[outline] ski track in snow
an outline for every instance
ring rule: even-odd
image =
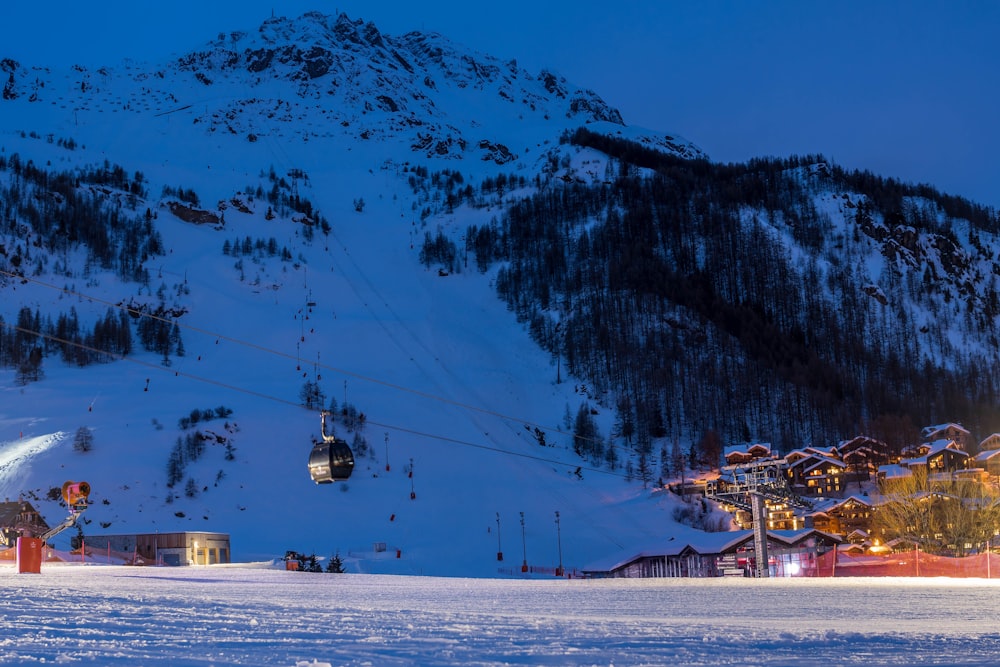
[[[1000,604],[993,581],[861,580],[573,580],[521,581],[369,575],[338,575],[290,572],[265,565],[156,568],[45,563],[41,575],[17,574],[11,566],[0,567],[0,665],[59,663],[110,665],[276,665],[321,667],[325,665],[738,665],[988,665],[1000,659],[1000,637],[995,624]]]
[[[0,496],[20,492],[16,485],[24,475],[23,467],[29,463],[31,459],[59,443],[65,437],[61,431],[56,433],[35,437],[22,438],[15,441],[0,443]]]

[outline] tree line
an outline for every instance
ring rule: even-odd
[[[582,129],[565,140],[612,155],[616,169],[600,185],[555,179],[487,225],[470,227],[465,235],[480,272],[497,265],[495,288],[535,338],[572,376],[587,380],[597,397],[612,397],[619,424],[631,424],[629,441],[643,457],[651,455],[655,439],[679,437],[691,443],[739,440],[764,437],[785,449],[866,432],[891,444],[910,436],[913,422],[958,421],[984,431],[1000,427],[998,355],[991,313],[997,302],[997,277],[984,271],[996,253],[990,238],[998,223],[994,211],[934,191],[835,167],[820,156],[757,159],[744,164],[720,164],[680,158]],[[962,246],[948,212],[971,217],[974,242]],[[875,278],[861,270],[874,256],[890,258]],[[823,200],[840,206],[847,224],[838,228]],[[941,261],[933,263],[913,237],[920,234]],[[955,345],[956,332],[980,344]]]

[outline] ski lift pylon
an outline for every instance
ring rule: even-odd
[[[326,418],[330,413],[326,411],[321,411],[321,440],[315,443],[310,454],[308,466],[310,474],[314,482],[318,484],[331,483],[337,481],[346,481],[352,474],[355,463],[353,453],[346,441],[332,435],[328,435],[326,429]]]

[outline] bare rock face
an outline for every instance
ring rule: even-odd
[[[219,215],[213,212],[194,208],[177,201],[171,201],[166,204],[171,213],[183,221],[195,224],[218,224],[220,221]]]
[[[510,151],[507,146],[501,143],[493,143],[484,139],[479,142],[478,146],[483,152],[482,160],[487,161],[492,161],[499,165],[505,164],[518,158]]]
[[[575,115],[583,115],[589,120],[610,122],[619,125],[625,124],[619,111],[611,107],[593,93],[591,91],[587,91],[590,95],[573,98],[570,102],[570,112],[566,116]]]

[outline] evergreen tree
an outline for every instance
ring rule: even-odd
[[[344,573],[345,571],[342,560],[338,550],[330,559],[326,568],[326,572],[331,573]]]
[[[172,488],[183,479],[185,463],[183,452],[183,445],[181,440],[178,436],[176,443],[169,456],[167,466],[167,487]]]
[[[86,453],[92,450],[93,446],[93,433],[88,427],[82,426],[77,429],[74,437],[73,448],[76,452]]]
[[[592,415],[590,406],[585,402],[580,405],[574,422],[573,441],[573,447],[575,452],[582,457],[589,457],[594,451],[597,443],[601,437],[595,420]]]

